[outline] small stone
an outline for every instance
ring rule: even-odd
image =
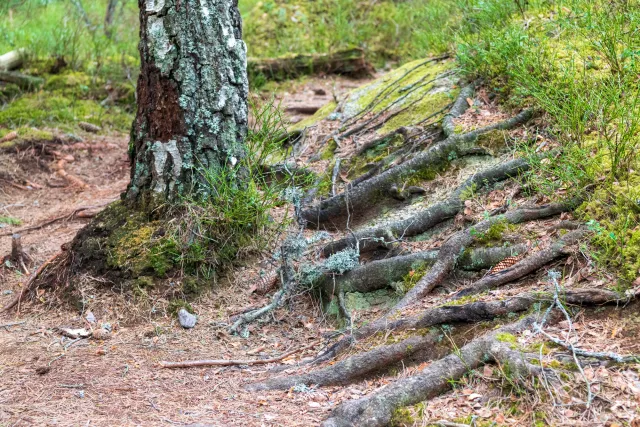
[[[85,393],[84,390],[79,390],[77,393],[77,397],[82,399],[83,398],[85,397]]]
[[[96,322],[96,319],[94,314],[90,311],[88,313],[87,311],[86,317],[85,317],[88,322],[93,324],[94,323]]]
[[[178,312],[178,318],[181,325],[183,327],[187,329],[190,329],[194,327],[197,321],[197,317],[189,312],[183,308]]]
[[[3,295],[9,295],[13,294],[13,291],[11,290],[5,290],[4,292],[3,290]]]
[[[99,132],[102,128],[99,126],[90,123],[84,122],[79,122],[78,125],[81,129],[86,131],[88,132],[95,133]]]

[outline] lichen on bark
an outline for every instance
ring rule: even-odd
[[[131,136],[131,181],[126,193],[127,200],[136,200],[146,193],[154,193],[167,200],[173,200],[187,192],[207,195],[210,190],[197,171],[202,168],[212,170],[233,167],[245,155],[244,140],[247,130],[247,106],[248,86],[246,70],[246,47],[242,39],[241,19],[237,7],[237,0],[139,0],[140,12],[140,39],[141,72],[138,84],[138,109]]]

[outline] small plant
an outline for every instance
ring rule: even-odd
[[[23,222],[19,219],[14,217],[0,217],[0,224],[9,225],[21,225],[22,223]]]

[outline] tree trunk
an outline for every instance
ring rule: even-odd
[[[247,106],[248,86],[246,70],[246,46],[242,40],[240,15],[235,0],[139,0],[141,25],[140,38],[141,71],[137,88],[138,108],[132,131],[131,156],[131,181],[126,193],[127,200],[137,200],[146,195],[160,196],[166,200],[176,200],[179,195],[189,192],[207,194],[210,190],[199,171],[205,169],[213,172],[234,166],[245,154],[244,140],[247,129]]]
[[[106,37],[111,39],[113,34],[112,28],[115,11],[119,0],[109,0],[107,6],[104,23],[104,32]]]

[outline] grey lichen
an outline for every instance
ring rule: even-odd
[[[359,252],[354,248],[348,248],[330,256],[324,263],[324,268],[331,273],[342,274],[353,269],[359,265]]]

